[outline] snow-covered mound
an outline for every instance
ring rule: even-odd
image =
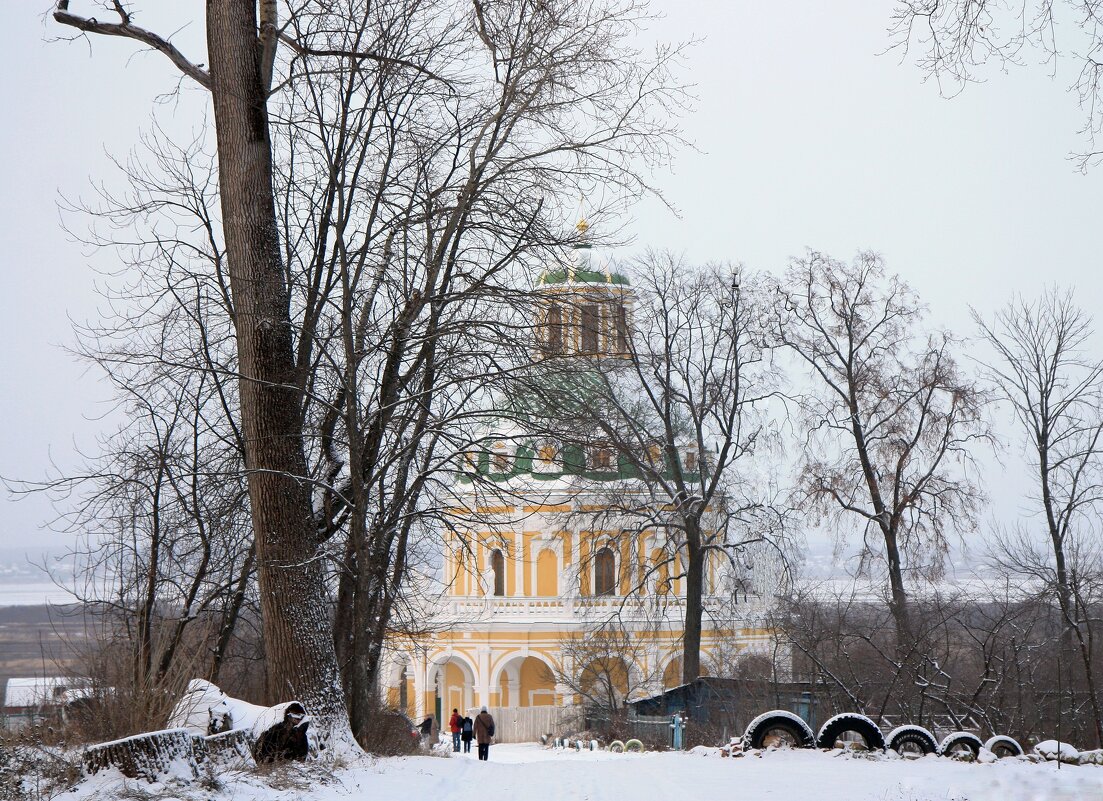
[[[271,714],[270,708],[256,705],[230,697],[215,685],[205,680],[195,679],[190,682],[187,689],[174,708],[168,722],[168,728],[185,728],[192,732],[203,735],[232,730],[253,730],[258,720]]]
[[[1045,740],[1034,746],[1034,752],[1048,760],[1059,760],[1075,764],[1079,762],[1079,751],[1074,747],[1069,744],[1055,740]]]

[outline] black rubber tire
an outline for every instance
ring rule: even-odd
[[[1011,737],[1002,735],[995,735],[985,742],[984,747],[991,752],[998,758],[1015,757],[1024,755],[1024,751],[1021,745]]]
[[[953,732],[945,737],[939,746],[938,752],[940,756],[950,756],[953,751],[958,750],[963,747],[971,751],[974,759],[978,756],[980,751],[984,746],[983,742],[976,735],[966,732]]]
[[[885,744],[884,735],[873,721],[866,716],[854,713],[844,713],[833,717],[824,723],[816,739],[817,747],[824,749],[834,748],[837,740],[844,733],[851,732],[858,735],[864,742],[868,750],[885,750]]]
[[[911,750],[904,750],[910,747],[919,751],[921,755],[929,755],[937,752],[938,744],[931,732],[920,726],[907,725],[899,727],[891,732],[887,740],[888,748],[895,751],[903,756],[915,752]]]
[[[761,749],[765,747],[763,741],[771,734],[780,732],[786,735],[800,748],[814,748],[815,738],[813,732],[803,721],[784,711],[776,710],[756,717],[748,726],[743,736],[743,750],[756,749]]]

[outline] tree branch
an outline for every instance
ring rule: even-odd
[[[212,87],[209,72],[189,60],[169,41],[154,33],[131,23],[129,14],[116,2],[116,11],[120,17],[120,23],[102,22],[93,17],[82,17],[69,12],[69,0],[58,0],[53,17],[57,23],[75,28],[85,33],[90,33],[128,38],[141,42],[167,56],[179,70],[208,90]]]

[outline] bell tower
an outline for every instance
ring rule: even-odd
[[[539,342],[545,357],[576,355],[593,358],[626,357],[631,349],[630,334],[631,293],[628,278],[611,270],[609,260],[593,247],[588,220],[582,218],[576,226],[577,234],[562,266],[545,270],[538,279],[537,287],[540,297],[538,304]]]

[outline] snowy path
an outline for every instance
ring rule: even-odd
[[[369,798],[384,801],[708,801],[990,801],[1103,801],[1103,767],[1076,767],[1008,761],[988,765],[959,763],[931,756],[917,761],[850,759],[814,751],[778,752],[736,759],[669,753],[636,755],[545,750],[535,745],[499,745],[491,747],[491,762],[480,763],[471,755],[374,759],[328,775],[313,768],[289,768],[293,772],[304,771],[298,782],[275,774],[268,779],[253,773],[221,775],[221,791],[190,788],[137,786],[156,798],[192,801],[350,801]],[[94,777],[63,798],[75,801],[111,801],[134,796],[135,785],[113,772]]]
[[[1055,765],[1012,764],[968,765],[935,758],[913,761],[875,761],[839,758],[817,752],[772,753],[762,758],[725,759],[684,754],[617,755],[547,751],[533,745],[500,745],[491,748],[491,762],[481,764],[469,757],[445,759],[423,757],[377,762],[371,776],[357,776],[361,789],[378,791],[382,797],[456,801],[487,797],[501,801],[665,801],[677,799],[784,799],[788,801],[948,801],[952,799],[979,801],[1103,801],[1103,767],[1065,767],[1058,773]]]

